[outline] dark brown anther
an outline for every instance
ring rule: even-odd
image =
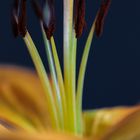
[[[16,37],[20,35],[23,37],[25,37],[26,31],[27,33],[26,24],[26,0],[14,0],[14,2],[12,12],[12,18],[11,20],[12,24],[12,28],[14,36]]]
[[[85,0],[75,0],[75,18],[74,19],[75,25],[74,29],[75,27],[76,37],[77,38],[79,38],[81,36],[86,23],[85,20]]]
[[[54,30],[55,32],[55,26],[53,22],[52,21],[52,25],[49,26],[49,29],[44,23],[43,26],[48,40],[50,40],[50,39],[53,35]]]
[[[100,37],[102,35],[104,24],[105,19],[107,15],[111,4],[111,0],[102,0],[102,2],[99,10],[97,16],[96,20],[96,24],[95,29],[97,37]]]
[[[12,26],[12,30],[15,38],[16,37],[20,34],[19,33],[18,24],[16,14],[15,16],[14,12],[12,12],[11,22]]]
[[[14,5],[13,3],[14,10],[18,15],[20,1],[18,0],[14,0]]]
[[[50,40],[50,39],[52,36],[54,32],[55,28],[55,15],[54,4],[54,0],[43,0],[43,8],[41,8],[41,7],[37,1],[38,0],[32,0],[32,6],[36,15],[41,21],[43,23],[43,27],[44,29],[48,40]]]
[[[47,4],[48,4],[50,14],[50,18],[46,18],[44,14],[43,16],[44,16],[43,24],[46,35],[49,41],[51,37],[52,37],[55,30],[55,15],[54,4],[54,0],[47,0],[46,3]]]
[[[11,18],[12,30],[15,37],[17,37],[19,35],[18,22],[18,10],[19,6],[18,8],[19,4],[19,0],[15,0],[13,4],[13,8],[11,12],[13,12],[11,14]]]
[[[36,1],[38,0],[33,0],[31,1],[33,9],[37,17],[41,20],[43,20],[43,13],[41,8],[38,2]]]
[[[20,35],[23,37],[25,37],[27,31],[26,24],[26,0],[21,0],[21,11],[19,17],[19,27]]]

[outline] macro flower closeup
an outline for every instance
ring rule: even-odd
[[[0,68],[0,140],[59,140],[57,139],[64,140],[140,140],[140,106],[136,105],[131,107],[121,106],[107,108],[88,110],[82,111],[82,102],[86,67],[93,37],[96,35],[99,39],[103,33],[104,24],[111,5],[111,0],[102,0],[97,12],[86,41],[84,48],[78,73],[76,73],[77,63],[77,48],[79,39],[82,35],[83,31],[86,26],[86,22],[85,18],[86,12],[86,0],[63,0],[63,38],[62,36],[63,44],[63,69],[61,66],[59,56],[58,56],[56,44],[54,34],[57,22],[55,16],[55,0],[30,0],[30,4],[39,22],[41,30],[45,48],[50,73],[47,73],[41,56],[28,30],[27,22],[27,0],[13,0],[13,3],[11,13],[11,22],[13,33],[15,38],[19,37],[23,39],[28,51],[35,66],[35,70],[31,70],[26,68],[12,65],[1,65]]]

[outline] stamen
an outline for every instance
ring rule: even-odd
[[[96,21],[96,28],[95,29],[97,37],[100,37],[102,35],[104,24],[105,19],[107,15],[111,4],[111,0],[102,0],[102,2],[99,10],[98,13]]]
[[[26,37],[25,36],[27,32],[26,25],[26,0],[21,0],[21,12],[19,16],[19,28],[20,34],[22,37]]]
[[[18,0],[14,0],[14,2],[12,12],[12,17],[11,21],[13,33],[15,37],[19,36],[20,35],[23,37],[25,37],[26,31],[27,33],[26,24],[26,0],[20,0],[22,1]]]
[[[43,20],[43,13],[41,8],[38,2],[36,1],[38,0],[33,0],[31,1],[33,9],[37,17],[41,20]]]
[[[81,36],[86,22],[85,21],[85,0],[75,0],[75,27],[76,37],[79,38]]]
[[[43,10],[37,1],[36,0],[32,0],[32,6],[36,15],[41,21],[43,23],[43,27],[44,29],[48,40],[50,40],[50,39],[52,36],[55,29],[55,15],[54,4],[54,0],[43,0]]]
[[[20,1],[19,3],[19,0],[15,0],[13,6],[16,13],[18,13],[19,5]]]
[[[53,33],[55,29],[55,25],[52,21],[51,25],[50,23],[48,28],[46,25],[46,24],[43,23],[43,25],[46,35],[49,41],[50,39],[53,35]]]
[[[18,12],[19,0],[15,0],[13,6],[11,17],[12,30],[15,37],[17,37],[19,35],[18,24],[18,16],[17,18]]]
[[[54,4],[54,0],[47,0],[46,5],[47,3],[48,7],[47,11],[44,11],[43,16],[44,14],[44,20],[43,24],[47,38],[50,40],[51,36],[52,37],[55,30],[55,15]],[[50,13],[49,17],[48,14],[46,17],[46,12]]]
[[[14,10],[12,13],[11,23],[12,25],[12,30],[15,38],[16,37],[19,35],[18,24],[17,20],[15,19],[17,19],[15,13],[14,15]]]

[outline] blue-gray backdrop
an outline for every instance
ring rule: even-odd
[[[84,101],[83,108],[96,108],[109,106],[122,105],[129,105],[138,104],[140,101],[140,7],[139,9],[140,1],[138,0],[112,0],[111,7],[105,23],[104,33],[100,39],[94,37],[91,49],[88,63],[87,68],[84,91]],[[12,0],[1,0],[0,9],[0,63],[14,64],[29,67],[33,67],[33,65],[29,55],[23,41],[20,37],[16,39],[12,36],[10,21],[10,13]],[[28,28],[42,56],[47,69],[47,62],[44,51],[43,43],[38,21],[33,12],[30,6],[30,2],[28,0]],[[82,52],[85,40],[92,22],[95,16],[95,14],[100,4],[100,0],[86,0],[86,17],[87,25],[83,35],[79,40],[78,53],[78,65],[79,65]],[[62,60],[62,50],[63,52],[62,43],[62,0],[56,0],[56,9],[57,25],[56,29],[55,36],[57,47],[61,60]]]

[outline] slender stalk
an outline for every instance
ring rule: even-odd
[[[69,121],[68,128],[70,132],[72,132],[76,133],[76,113],[75,109],[76,109],[73,105],[75,101],[74,95],[72,93],[72,88],[71,68],[71,56],[72,50],[71,52],[72,42],[72,36],[73,20],[73,0],[64,0],[64,20],[64,35],[63,33],[64,39],[64,57],[64,78],[65,90],[67,95],[68,109],[68,113]]]
[[[48,109],[49,112],[52,125],[53,128],[57,130],[59,130],[59,124],[57,118],[57,113],[55,105],[53,96],[52,91],[48,77],[43,64],[39,54],[33,41],[32,40],[32,39],[28,32],[27,32],[24,38],[23,38],[26,44],[28,50],[31,56],[37,71],[43,86],[45,93],[47,101]]]
[[[77,129],[78,125],[77,127],[77,120],[76,120],[77,118],[76,113],[77,115],[76,110],[76,61],[77,47],[77,40],[75,36],[76,36],[75,33],[75,31],[73,31],[72,44],[73,42],[71,49],[71,56],[70,61],[71,59],[70,66],[70,71],[71,77],[70,75],[71,79],[70,81],[71,83],[70,82],[71,87],[70,85],[71,93],[71,98],[73,102],[72,101],[70,105],[72,108],[72,110],[74,114],[74,120],[75,118],[74,122],[76,123],[76,133],[78,132]]]
[[[53,37],[51,37],[51,44],[53,56],[56,70],[58,81],[58,82],[60,89],[60,93],[62,101],[63,110],[64,112],[64,127],[67,128],[67,121],[68,123],[67,118],[67,105],[66,101],[65,90],[63,78],[60,64],[57,51],[56,48],[55,42]]]
[[[57,78],[55,70],[55,66],[53,60],[52,52],[51,50],[51,46],[50,42],[47,38],[43,27],[41,23],[41,27],[44,41],[45,44],[45,48],[48,60],[50,70],[51,74],[51,77],[53,82],[53,86],[56,98],[56,106],[58,111],[59,119],[58,117],[62,131],[64,128],[64,116],[63,112],[64,112],[63,110],[60,92],[59,86],[57,80]]]
[[[77,124],[78,122],[78,132],[82,134],[83,132],[82,127],[83,129],[82,124],[82,102],[83,90],[84,80],[86,67],[89,54],[90,48],[92,42],[93,34],[94,36],[95,26],[95,20],[94,22],[91,29],[88,37],[87,40],[83,54],[80,67],[78,78],[77,93],[77,100],[76,98],[77,102],[76,100],[77,108],[77,119],[78,117],[77,122],[78,120]]]
[[[75,33],[72,34],[74,34],[73,37],[74,35],[73,40],[73,44],[71,50],[72,48],[71,53],[71,72],[72,82],[71,80],[72,84],[72,92],[74,96],[76,93],[76,62],[77,58],[76,60],[77,52],[77,40],[75,36]]]

